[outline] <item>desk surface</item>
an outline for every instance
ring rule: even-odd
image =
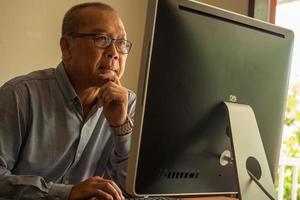
[[[223,197],[219,196],[217,197],[199,197],[185,198],[182,199],[186,200],[238,200],[237,198],[229,197]]]

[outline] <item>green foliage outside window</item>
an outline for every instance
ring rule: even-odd
[[[285,157],[300,158],[300,83],[297,83],[289,92],[287,106],[285,119],[284,124],[285,126],[284,131],[284,135],[282,143],[281,152],[281,157]],[[291,200],[292,187],[293,171],[293,167],[289,166],[286,166],[284,172],[284,200]],[[300,200],[300,190],[298,185],[297,200]],[[298,183],[300,183],[300,172],[298,178]],[[278,193],[278,180],[276,186]]]

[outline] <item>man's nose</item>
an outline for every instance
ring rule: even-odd
[[[109,47],[105,49],[105,56],[109,58],[116,59],[120,58],[119,57],[119,54],[117,50],[114,42],[113,41]]]

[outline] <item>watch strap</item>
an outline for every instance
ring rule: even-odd
[[[130,117],[128,115],[125,122],[126,123],[121,124],[123,125],[117,126],[112,126],[118,136],[122,136],[126,135],[130,133],[132,133],[133,127],[133,123]]]

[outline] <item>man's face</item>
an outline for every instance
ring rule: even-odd
[[[94,40],[90,37],[84,37],[82,38],[69,38],[70,46],[69,45],[70,54],[66,61],[67,63],[67,71],[72,81],[78,84],[83,84],[88,87],[97,87],[101,86],[109,80],[114,79],[113,77],[118,76],[120,79],[124,72],[127,54],[118,53],[115,44],[110,45],[107,49],[102,49],[95,47]],[[79,29],[78,33],[100,33],[109,36],[114,39],[126,39],[126,34],[123,23],[115,13],[111,11],[103,11],[96,8],[85,8],[80,11],[80,15],[85,23]]]

